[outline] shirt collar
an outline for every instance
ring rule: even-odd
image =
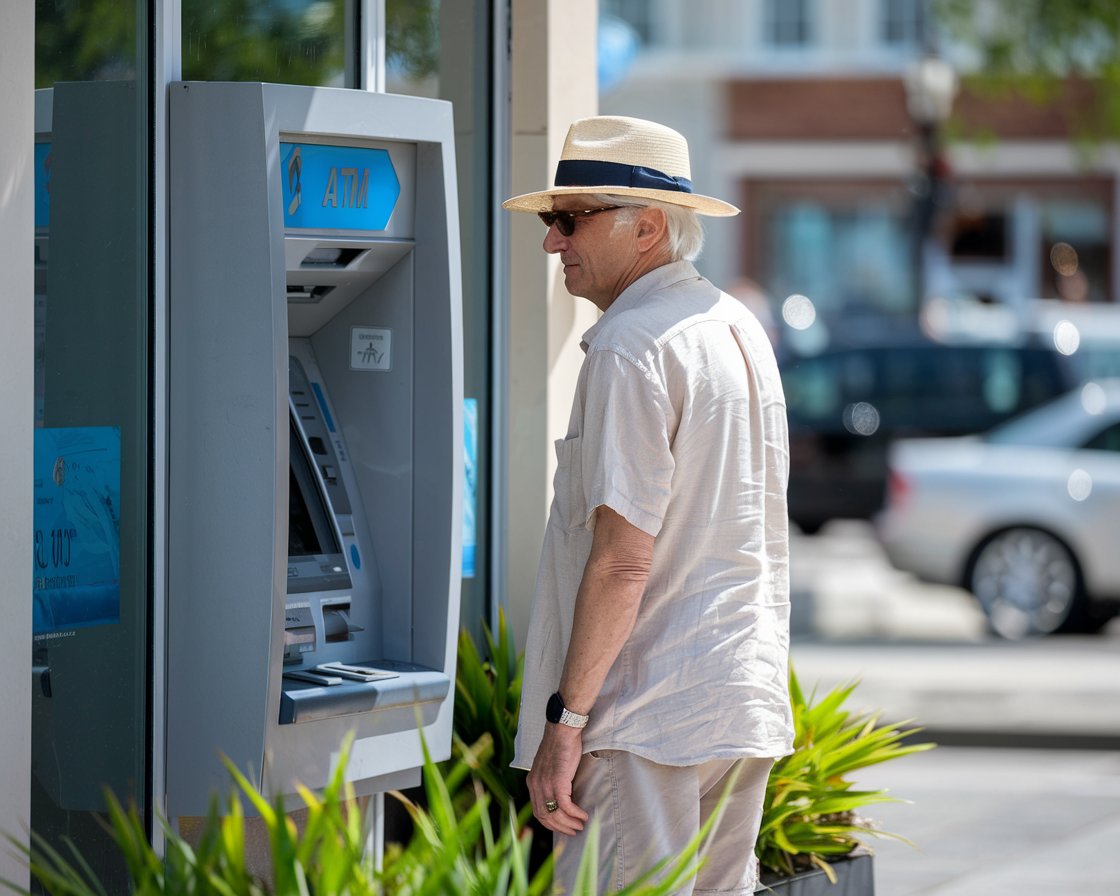
[[[611,304],[595,323],[582,336],[581,347],[585,353],[599,331],[611,318],[625,311],[639,306],[647,296],[684,280],[699,279],[700,275],[690,261],[679,261],[666,264],[647,273],[628,286]]]

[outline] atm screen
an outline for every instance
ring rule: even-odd
[[[288,542],[288,593],[296,593],[349,588],[351,583],[336,531],[332,524],[329,511],[300,435],[293,420],[290,427],[290,474]]]

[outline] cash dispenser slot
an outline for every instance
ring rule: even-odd
[[[307,335],[316,331],[340,311],[363,290],[367,288],[415,248],[415,240],[398,238],[326,239],[295,232],[286,232],[284,242],[286,277],[286,292],[289,309],[291,335]]]

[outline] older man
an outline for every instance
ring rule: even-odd
[[[685,848],[729,792],[693,892],[752,893],[756,877],[754,850],[767,777],[774,760],[791,750],[792,726],[788,695],[788,529],[785,498],[788,452],[784,398],[771,345],[749,309],[702,278],[692,264],[704,241],[698,215],[734,215],[736,207],[692,192],[687,144],[681,134],[655,123],[623,117],[595,117],[573,123],[551,189],[506,200],[506,209],[537,213],[548,228],[542,248],[560,257],[568,292],[591,300],[604,314],[583,338],[584,357],[567,435],[556,444],[557,469],[530,624],[515,765],[526,769],[535,816],[556,835],[558,890],[571,891],[592,814],[601,826],[599,890],[616,891]]]

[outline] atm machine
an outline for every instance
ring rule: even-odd
[[[359,796],[419,783],[422,736],[437,760],[450,754],[461,567],[462,409],[460,264],[451,106],[445,102],[349,90],[252,83],[179,82],[170,86],[169,513],[166,794],[168,817],[205,815],[212,795],[230,790],[225,756],[271,796],[324,785],[334,770],[346,734],[355,734],[345,774]]]

